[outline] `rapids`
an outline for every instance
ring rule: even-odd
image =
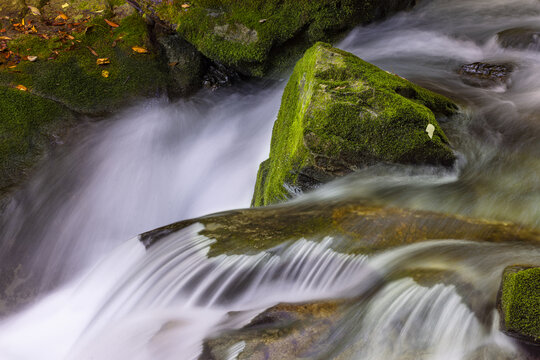
[[[209,246],[215,241],[198,233],[204,226],[197,223],[145,249],[136,234],[176,221],[213,212],[249,206],[258,166],[268,153],[272,131],[286,79],[275,83],[243,83],[211,93],[203,91],[191,98],[169,103],[165,99],[139,104],[105,121],[84,123],[72,141],[59,148],[11,198],[0,216],[0,326],[0,359],[198,359],[204,338],[246,326],[257,314],[280,302],[348,300],[338,324],[325,348],[309,356],[318,359],[463,359],[520,358],[523,350],[498,330],[498,316],[494,304],[503,267],[516,263],[540,263],[540,247],[465,242],[450,239],[409,245],[373,254],[346,254],[333,249],[334,238],[326,235],[322,241],[301,237],[283,245],[257,254],[208,256]],[[455,169],[385,165],[372,166],[306,194],[297,194],[287,207],[301,202],[323,207],[327,201],[338,199],[369,199],[389,205],[520,223],[540,229],[540,51],[503,49],[496,43],[496,33],[509,28],[538,25],[540,18],[539,0],[424,0],[413,10],[350,32],[336,45],[378,66],[445,95],[465,106],[459,118],[440,122],[460,157]],[[464,85],[456,71],[461,64],[478,61],[513,63],[517,66],[508,87],[482,89]],[[407,277],[391,277],[407,271],[411,262],[421,268],[456,271],[469,286],[465,292],[458,284],[422,285]],[[238,342],[222,358],[238,359],[249,344]]]

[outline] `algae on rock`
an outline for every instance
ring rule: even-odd
[[[305,53],[304,57],[298,62],[284,92],[278,118],[274,125],[269,159],[262,163],[258,174],[252,206],[263,206],[287,199],[287,187],[295,187],[305,190],[351,172],[362,167],[382,162],[452,166],[456,158],[448,145],[448,140],[436,120],[436,115],[448,116],[456,112],[457,106],[448,99],[418,86],[396,75],[384,71],[351,54],[322,43],[318,43]],[[432,131],[431,135],[425,131],[429,124]]]
[[[514,266],[510,266],[504,270],[501,288],[500,304],[499,308],[501,312],[501,322],[504,332],[523,341],[535,344],[540,346],[540,267]]]

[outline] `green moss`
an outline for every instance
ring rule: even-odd
[[[348,53],[319,42],[310,49],[297,64],[285,89],[278,118],[274,126],[269,160],[260,168],[253,202],[255,206],[267,205],[285,199],[287,194],[284,184],[303,187],[299,183],[299,175],[304,175],[319,183],[351,171],[355,168],[382,161],[387,162],[444,165],[450,165],[456,160],[448,145],[448,140],[436,120],[435,114],[451,115],[458,108],[448,99],[415,85],[400,77],[386,72]],[[430,139],[425,130],[429,123],[435,127],[434,137]]]
[[[315,42],[322,40],[327,41],[338,32],[361,23],[365,23],[373,20],[379,5],[367,0],[358,1],[350,0],[335,2],[323,0],[258,0],[252,1],[224,0],[192,0],[190,9],[181,9],[182,2],[176,2],[172,5],[165,2],[155,6],[155,11],[160,18],[177,25],[178,32],[209,58],[235,67],[240,71],[250,75],[261,76],[267,73],[269,56],[274,50],[282,47],[290,40],[300,35],[306,39],[302,51]],[[405,6],[398,1],[393,7],[399,9]]]
[[[22,55],[38,54],[39,60],[35,63],[23,62],[17,67],[18,73],[14,74],[12,81],[27,86],[35,93],[61,103],[77,112],[89,114],[99,114],[114,110],[119,106],[128,103],[130,99],[145,96],[153,96],[165,90],[167,83],[166,71],[155,54],[138,54],[132,51],[131,46],[148,46],[146,23],[137,13],[124,19],[118,28],[113,29],[104,22],[103,18],[95,18],[86,33],[76,35],[73,41],[62,42],[57,38],[45,40],[29,35],[14,42],[12,46],[21,51]],[[102,58],[110,58],[110,65],[100,66],[95,63],[97,59],[88,48],[92,49]],[[54,48],[60,50],[60,55],[55,60],[47,60]],[[102,77],[102,70],[108,71],[109,77]],[[64,50],[69,46],[71,50]]]
[[[505,271],[503,278],[501,304],[503,312],[505,327],[507,331],[520,334],[537,342],[540,341],[540,268],[531,268],[519,271]]]
[[[155,96],[166,89],[168,69],[154,53],[139,54],[132,51],[131,46],[144,46],[150,49],[146,23],[137,13],[122,20],[119,27],[114,29],[105,23],[103,17],[94,18],[86,32],[78,34],[73,32],[74,40],[52,37],[49,41],[33,35],[25,35],[9,43],[10,48],[22,55],[38,55],[37,62],[22,61],[15,69],[0,69],[0,120],[0,188],[13,184],[40,157],[49,136],[57,129],[64,129],[70,125],[71,111],[91,115],[100,115],[113,111],[135,99],[146,96]],[[104,66],[96,65],[97,58],[88,48],[92,49],[102,58],[110,58],[110,65]],[[21,92],[12,88],[20,84],[28,88],[28,92]],[[104,70],[109,72],[108,78],[101,75]],[[51,58],[56,50],[59,56]]]
[[[70,112],[64,107],[52,101],[18,90],[0,87],[0,191],[10,185],[19,178],[26,168],[32,165],[45,148],[48,137],[51,133],[65,125],[72,117]]]

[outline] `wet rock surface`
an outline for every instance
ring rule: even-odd
[[[217,256],[223,254],[253,254],[279,245],[284,242],[302,237],[312,237],[316,239],[322,234],[348,239],[342,244],[336,244],[336,250],[351,253],[359,253],[368,254],[396,246],[416,243],[433,239],[464,239],[475,241],[540,244],[540,233],[515,224],[495,222],[429,212],[386,207],[358,200],[347,202],[329,202],[324,206],[293,204],[233,211],[215,214],[176,223],[142,234],[141,240],[145,246],[149,247],[167,236],[195,223],[202,223],[206,228],[200,233],[217,241],[210,247],[209,256]]]
[[[540,28],[512,28],[499,32],[497,35],[497,40],[500,45],[505,48],[517,49],[524,50],[531,50],[536,51],[540,50]]]
[[[339,302],[323,302],[321,303],[295,304],[279,304],[268,309],[257,316],[247,325],[241,329],[205,341],[203,345],[203,351],[198,360],[225,360],[230,359],[232,352],[236,353],[236,359],[240,360],[245,359],[287,359],[310,358],[310,354],[316,354],[325,344],[334,327],[343,314],[339,312]]]
[[[515,66],[511,64],[493,64],[481,62],[476,62],[474,63],[462,65],[458,71],[458,73],[466,84],[479,87],[491,87],[499,85],[508,85],[511,74],[514,70]]]

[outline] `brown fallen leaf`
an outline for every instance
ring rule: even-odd
[[[185,3],[180,6],[185,9],[186,9],[190,7],[191,5],[187,3]]]
[[[119,25],[109,20],[105,19],[103,20],[110,26],[114,28],[120,27],[119,26]]]
[[[33,6],[27,6],[32,14],[36,16],[41,16],[41,14],[38,8],[37,8]]]
[[[23,85],[17,85],[15,88],[21,91],[28,91],[28,88]]]
[[[1,30],[0,28],[0,33],[4,33],[8,30],[4,28],[3,28]]]
[[[63,13],[61,13],[53,20],[61,22],[59,21],[63,20],[68,20],[68,16]]]
[[[76,38],[72,36],[73,35],[67,34],[66,37],[71,40],[74,40]]]
[[[10,37],[6,36],[0,36],[0,40],[12,40]]]
[[[33,27],[32,25],[31,32],[36,33],[38,32],[37,28],[34,26]]]
[[[102,77],[108,78],[110,74],[109,75],[109,71],[103,70],[102,73]]]
[[[27,56],[27,60],[31,62],[35,62],[38,58],[37,56]]]
[[[93,49],[91,47],[87,46],[87,47],[93,55],[97,57],[99,56],[97,52]]]
[[[98,66],[99,65],[106,65],[110,64],[110,59],[108,58],[98,58],[96,62]]]
[[[138,53],[145,54],[149,52],[148,50],[142,47],[137,46],[133,46],[132,49],[134,51]]]

